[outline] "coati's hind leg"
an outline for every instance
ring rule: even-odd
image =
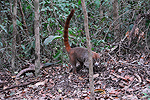
[[[73,68],[69,71],[75,73],[76,73],[76,64],[77,62],[75,58],[73,57],[75,56],[69,56],[70,60],[70,62]]]
[[[76,67],[76,71],[78,72],[83,68],[84,64],[83,62],[79,62],[80,64],[80,65]]]

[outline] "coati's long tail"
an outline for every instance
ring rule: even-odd
[[[69,51],[71,48],[69,44],[68,37],[68,30],[70,22],[71,19],[74,14],[75,10],[73,9],[72,8],[71,12],[67,18],[66,23],[65,21],[64,32],[64,44],[67,52],[69,52]]]

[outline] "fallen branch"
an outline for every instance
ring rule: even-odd
[[[19,76],[21,76],[26,73],[31,72],[34,74],[35,74],[35,67],[30,67],[25,69],[24,69],[19,72],[16,76],[17,79]]]
[[[35,81],[28,82],[21,84],[12,86],[2,90],[0,90],[0,92],[4,92],[4,91],[18,87],[22,87],[26,86],[30,84],[34,84],[38,82],[37,80],[33,80]]]
[[[31,65],[27,68],[20,71],[16,76],[16,78],[17,78],[25,74],[25,73],[32,72],[34,75],[35,73],[35,65],[33,64],[29,64]],[[60,62],[59,60],[58,62],[52,63],[47,63],[43,64],[40,68],[40,70],[48,67],[52,65],[54,65]]]

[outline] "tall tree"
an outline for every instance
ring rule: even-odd
[[[86,35],[87,45],[88,52],[89,64],[89,76],[90,86],[90,90],[91,94],[89,95],[91,96],[90,99],[93,100],[94,100],[94,90],[93,75],[93,64],[92,55],[91,46],[89,33],[88,24],[88,17],[85,4],[85,0],[81,0],[82,4],[82,7],[84,15],[84,26]]]
[[[17,27],[16,19],[17,13],[17,0],[14,0],[13,14],[13,30],[12,37],[13,35],[12,44],[12,54],[11,65],[14,72],[15,70],[15,63],[16,49],[16,41]]]
[[[102,3],[104,1],[100,1],[100,8],[99,6],[100,14],[100,18],[103,18],[103,14]]]
[[[35,0],[34,3],[34,8],[35,6],[34,10],[35,12],[34,25],[35,39],[35,75],[38,76],[40,68],[40,40],[39,27],[39,0]]]
[[[119,35],[118,31],[119,33],[118,29],[119,30],[117,18],[118,18],[118,0],[112,0],[113,4],[113,19],[115,22],[114,27],[115,25],[115,29],[114,34],[115,36],[119,36],[118,33]]]
[[[19,6],[20,10],[19,8],[22,19],[23,26],[22,24],[22,26],[24,29],[28,37],[29,35],[27,25],[25,20],[25,16],[23,10],[21,2],[21,0],[17,1],[19,2]]]

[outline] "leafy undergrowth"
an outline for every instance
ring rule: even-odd
[[[0,71],[0,96],[1,100],[8,99],[8,100],[15,99],[21,100],[22,99],[26,100],[27,99],[42,100],[46,99],[47,100],[78,100],[80,99],[87,100],[90,98],[89,81],[88,74],[88,70],[84,68],[82,69],[76,74],[69,73],[69,69],[68,66],[64,65],[56,65],[48,67],[42,70],[41,69],[40,75],[36,79],[33,73],[27,73],[19,78],[15,78],[15,76],[11,76],[11,74],[8,70],[4,70],[4,69]],[[128,60],[122,60],[120,59],[116,61],[116,60],[109,56],[106,56],[107,59],[102,59],[102,62],[100,67],[99,68],[95,68],[94,76],[94,80],[95,96],[96,100],[105,100],[103,99],[112,100],[140,100],[138,99],[145,100],[150,100],[150,59],[148,58],[140,57],[136,59],[137,58],[131,58]]]

